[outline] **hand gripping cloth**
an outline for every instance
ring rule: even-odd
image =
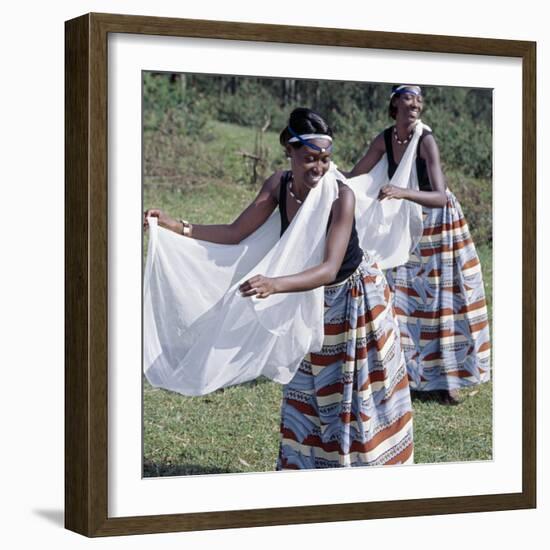
[[[262,375],[284,385],[292,379],[305,355],[320,350],[323,343],[323,287],[309,291],[271,295],[268,299],[243,298],[238,289],[241,283],[257,274],[273,277],[295,274],[320,264],[324,258],[325,234],[332,203],[338,198],[338,179],[345,181],[334,164],[316,187],[312,189],[285,232],[279,239],[280,217],[276,211],[258,230],[237,245],[223,245],[187,238],[158,226],[156,218],[149,218],[149,243],[144,277],[143,314],[143,366],[146,377],[152,385],[190,396],[203,395],[224,387],[250,381]],[[356,224],[362,248],[381,260],[383,267],[390,267],[392,262],[404,263],[422,233],[421,208],[417,214],[408,201],[377,201],[378,190],[387,183],[387,160],[376,165],[371,173],[346,181],[356,194]],[[403,187],[410,185],[419,134],[416,130],[391,183]]]
[[[279,238],[280,220],[276,212],[255,232],[238,245],[223,245],[186,238],[158,226],[155,218],[149,218],[150,236],[144,280],[144,371],[151,384],[187,395],[202,395],[223,387],[248,381],[262,375],[284,384],[291,380],[304,356],[311,350],[320,350],[323,339],[323,287],[307,292],[277,294],[265,299],[243,298],[238,290],[239,285],[252,276],[258,274],[274,277],[301,272],[323,262],[325,231],[332,204],[338,195],[337,172],[332,166],[318,186],[311,191],[283,236]]]
[[[422,209],[420,205],[408,200],[390,199],[378,200],[380,189],[389,184],[401,188],[419,189],[415,162],[418,142],[424,128],[430,128],[418,121],[414,130],[413,135],[393,177],[388,178],[388,164],[387,155],[384,155],[369,173],[346,180],[346,184],[353,189],[356,197],[356,225],[361,247],[376,260],[380,268],[385,270],[406,263],[410,254],[422,236],[423,226]]]

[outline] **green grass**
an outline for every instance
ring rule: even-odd
[[[182,217],[196,223],[226,223],[233,220],[240,212],[256,195],[256,189],[249,186],[231,184],[221,181],[194,189],[173,190],[154,187],[144,190],[144,202],[146,207],[155,206],[167,211],[173,217],[178,218]]]
[[[488,460],[492,458],[492,385],[490,382],[474,388],[460,391],[461,404],[451,407],[442,406],[435,401],[422,401],[413,397],[415,458],[415,463],[460,462],[463,461]]]
[[[185,189],[194,189],[215,182],[219,184],[250,184],[252,177],[251,160],[242,153],[255,155],[259,152],[256,147],[257,133],[254,129],[241,127],[211,120],[199,139],[179,133],[172,133],[168,128],[161,131],[144,131],[144,188],[157,187],[162,190],[180,192]],[[278,133],[266,131],[262,139],[262,154],[264,161],[257,183],[261,182],[262,176],[267,177],[276,167],[280,167],[285,161],[282,149],[279,143]]]
[[[237,472],[269,471],[274,469],[278,450],[279,413],[283,386],[264,379],[251,383],[224,389],[202,397],[185,397],[169,392],[153,388],[146,382],[144,393],[144,440],[145,444],[144,475],[149,476]]]
[[[185,397],[144,384],[144,476],[155,476],[270,471],[274,469],[278,451],[280,405],[282,389],[280,385],[264,379],[255,382],[218,391],[203,397]],[[225,124],[212,125],[209,143],[201,144],[204,155],[187,160],[194,165],[193,174],[210,170],[220,176],[209,180],[203,175],[201,182],[185,181],[176,187],[171,179],[145,178],[144,207],[160,207],[175,217],[203,223],[224,223],[232,220],[255,196],[257,189],[247,184],[231,181],[230,174],[244,168],[237,156],[230,153],[237,147],[248,148],[254,144],[254,131]],[[433,402],[414,399],[415,462],[422,463],[487,460],[492,458],[492,384],[488,383],[475,388],[461,391],[461,404],[454,407],[445,407]],[[481,243],[477,248],[482,265],[490,315],[492,317],[492,253],[490,244]],[[202,169],[206,158],[219,164]],[[276,142],[276,135],[271,135],[269,139]],[[468,220],[468,210],[465,206],[465,214]]]

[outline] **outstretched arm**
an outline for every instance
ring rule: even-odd
[[[383,132],[374,139],[366,153],[357,163],[353,169],[349,172],[341,172],[348,178],[352,178],[369,172],[375,166],[385,153],[385,146]]]
[[[351,233],[354,216],[355,204],[355,197],[352,191],[345,185],[340,185],[339,196],[332,206],[332,219],[326,239],[324,259],[322,263],[305,271],[292,275],[272,278],[261,275],[257,275],[244,282],[239,288],[243,296],[255,296],[259,298],[264,298],[276,293],[298,292],[310,290],[333,282],[342,264]],[[324,227],[320,227],[318,231],[324,231]]]
[[[282,172],[275,173],[265,181],[257,196],[252,202],[231,224],[207,225],[189,224],[189,228],[186,232],[187,236],[197,239],[222,244],[237,244],[256,230],[269,218],[278,203],[277,192]],[[157,217],[159,225],[180,234],[184,231],[182,222],[171,217],[161,210],[157,209],[150,209],[145,212],[144,219],[144,228],[147,228],[147,217],[152,216]]]

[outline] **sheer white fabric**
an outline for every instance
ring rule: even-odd
[[[421,238],[423,229],[422,207],[412,201],[393,199],[378,200],[378,195],[381,188],[388,184],[403,188],[419,189],[415,161],[418,142],[424,128],[430,128],[419,122],[416,126],[408,146],[392,178],[388,178],[388,164],[387,155],[384,155],[369,173],[346,180],[347,185],[353,189],[356,197],[356,223],[359,239],[363,249],[373,256],[383,270],[406,263],[412,250]]]
[[[143,364],[145,374],[150,384],[186,395],[203,395],[220,388],[252,380],[262,375],[283,384],[291,380],[305,355],[321,349],[323,341],[323,288],[302,292],[273,295],[266,299],[243,298],[238,290],[240,283],[257,274],[274,277],[298,273],[321,263],[324,255],[326,229],[332,204],[338,196],[337,179],[345,180],[333,164],[317,187],[311,190],[298,212],[280,239],[280,216],[277,211],[258,230],[238,245],[223,245],[187,238],[158,226],[156,218],[149,218],[149,243],[144,279],[143,343]],[[381,161],[370,174],[346,181],[356,194],[356,223],[362,248],[381,259],[387,268],[394,262],[404,263],[416,237],[418,222],[421,232],[422,218],[406,201],[377,201],[378,191],[387,181],[387,163]],[[391,182],[395,185],[407,186],[415,165],[410,151],[415,152],[418,136],[416,132]]]
[[[317,187],[311,191],[283,236],[279,240],[280,218],[276,211],[262,227],[238,245],[222,245],[186,238],[157,226],[155,218],[149,218],[150,238],[144,281],[144,371],[151,384],[188,395],[206,394],[219,388],[244,382],[263,375],[282,384],[290,381],[304,356],[311,350],[320,350],[323,340],[323,288],[311,291],[273,295],[267,299],[243,298],[238,291],[239,284],[257,273],[272,277],[298,273],[323,262],[325,232],[332,203],[338,197],[337,171],[332,167]]]

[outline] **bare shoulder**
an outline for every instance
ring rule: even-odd
[[[432,133],[428,133],[421,141],[420,149],[420,153],[421,157],[427,159],[439,156],[439,149],[435,138]]]
[[[265,181],[264,183],[264,187],[272,189],[273,188],[278,187],[279,184],[282,177],[285,173],[285,171],[283,170],[277,170],[271,174]]]
[[[384,130],[375,137],[370,146],[369,151],[373,154],[375,158],[379,158],[386,153],[386,141],[384,135]]]
[[[382,131],[374,138],[370,146],[373,150],[384,153],[386,148],[385,144],[384,131]]]
[[[429,146],[437,146],[437,143],[435,138],[432,132],[430,132],[426,134],[422,140],[422,143],[424,143],[428,145]]]
[[[271,196],[277,201],[278,197],[279,188],[281,180],[286,171],[282,170],[277,170],[266,179],[262,187],[262,192],[267,193]]]
[[[335,202],[339,204],[339,207],[345,210],[354,210],[355,206],[355,194],[349,186],[342,182],[343,181],[338,180],[338,184],[339,194],[338,198]]]

